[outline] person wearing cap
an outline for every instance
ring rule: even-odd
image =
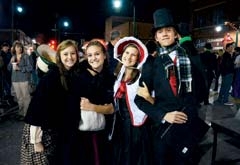
[[[16,40],[13,44],[12,49],[12,57],[7,67],[10,72],[11,70],[11,78],[13,89],[16,95],[16,99],[18,104],[19,110],[18,114],[17,119],[22,120],[23,120],[26,113],[31,99],[29,87],[30,83],[31,73],[33,70],[33,66],[30,58],[29,55],[24,52],[24,46],[21,42],[17,41]]]
[[[137,93],[138,86],[141,73],[141,69],[148,56],[148,52],[146,47],[138,38],[132,37],[125,37],[119,40],[116,44],[114,48],[114,57],[121,65],[114,86],[114,96],[116,104],[116,122],[114,135],[113,139],[114,143],[115,156],[114,157],[114,164],[119,165],[128,164],[149,165],[151,164],[150,151],[150,142],[148,130],[148,117],[142,110],[138,108],[134,102],[134,99]]]
[[[75,100],[72,96],[72,80],[79,74],[78,69],[79,58],[78,57],[78,46],[76,41],[72,40],[63,40],[58,46],[56,52],[47,45],[45,44],[40,45],[37,49],[39,55],[37,62],[38,69],[42,74],[28,108],[27,113],[24,119],[25,124],[23,131],[21,147],[20,163],[21,165],[32,164],[39,164],[44,165],[51,164],[62,165],[66,161],[70,161],[70,150],[69,137],[72,136],[72,130],[74,126],[72,123],[79,120],[80,116],[79,105],[79,98],[76,102],[78,108],[76,112],[72,112],[72,99]]]
[[[200,54],[201,60],[203,64],[204,70],[207,76],[207,90],[205,94],[204,95],[204,101],[203,99],[204,105],[210,105],[209,101],[209,97],[211,85],[213,80],[216,76],[217,64],[217,57],[215,53],[214,53],[212,49],[213,49],[211,43],[206,42],[204,48],[204,52]]]
[[[114,71],[116,67],[118,62],[117,61],[114,57],[113,52],[114,46],[116,43],[121,37],[121,35],[119,31],[117,30],[115,30],[111,32],[110,36],[110,40],[107,45],[107,49],[109,58],[109,62],[110,72],[113,73],[114,73]]]
[[[196,117],[199,119],[197,112],[196,101],[192,94],[192,85],[191,62],[186,52],[177,42],[178,35],[172,14],[170,10],[165,8],[162,8],[155,11],[153,15],[154,23],[154,27],[152,31],[155,39],[158,43],[158,55],[152,60],[147,60],[143,65],[141,77],[139,81],[139,86],[143,86],[143,82],[145,83],[150,93],[154,91],[154,104],[152,104],[144,98],[138,95],[137,94],[134,100],[137,106],[148,115],[152,122],[151,131],[153,155],[153,165],[187,165],[192,163],[192,158],[190,152],[194,152],[194,148],[192,151],[189,147],[185,147],[185,144],[189,144],[194,139],[188,129]],[[177,129],[183,130],[184,132],[173,133],[171,128],[172,126]],[[196,143],[194,142],[190,144],[196,145]],[[197,127],[193,129],[198,129]]]
[[[233,104],[233,103],[229,101],[229,92],[231,88],[233,82],[234,70],[234,61],[233,57],[234,47],[234,42],[229,42],[231,43],[226,43],[225,50],[222,56],[222,60],[220,66],[220,73],[222,77],[222,80],[219,93],[218,98],[216,102],[222,104],[230,106],[234,105]]]

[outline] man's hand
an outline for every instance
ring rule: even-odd
[[[147,85],[143,82],[142,81],[143,87],[141,87],[139,86],[137,91],[137,95],[138,95],[146,99],[150,97],[150,93],[149,93]]]
[[[186,123],[188,119],[187,115],[185,113],[178,111],[172,111],[174,112],[170,112],[166,113],[166,114],[163,119],[172,124],[172,123],[181,124]]]

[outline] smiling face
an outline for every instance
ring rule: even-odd
[[[125,49],[122,55],[122,62],[125,67],[132,67],[136,65],[138,61],[139,57],[139,51],[136,46],[132,45],[128,45]]]
[[[70,46],[64,49],[60,52],[60,58],[65,68],[68,70],[72,67],[74,66],[74,65],[77,61],[78,55],[74,46]]]
[[[158,29],[155,34],[155,39],[162,47],[166,47],[172,45],[174,42],[175,44],[175,39],[177,38],[177,34],[174,28],[172,27],[165,27]]]
[[[98,72],[102,72],[101,71],[103,68],[104,62],[106,58],[106,56],[103,51],[102,49],[103,48],[98,45],[91,45],[87,47],[86,52],[86,56],[89,64],[92,68],[93,69]]]

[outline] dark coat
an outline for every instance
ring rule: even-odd
[[[201,103],[204,99],[204,96],[207,92],[208,88],[207,87],[208,85],[207,76],[204,70],[204,67],[199,54],[192,41],[185,41],[180,44],[186,51],[191,62],[192,78],[193,79],[192,82],[193,95],[196,99],[197,103]]]
[[[70,97],[69,92],[66,91],[61,84],[60,75],[59,71],[57,67],[54,67],[50,69],[48,73],[41,78],[34,95],[31,100],[27,113],[25,117],[25,122],[29,124],[37,126],[41,126],[42,129],[58,129],[62,130],[65,126],[65,123],[69,123],[67,121],[68,119],[66,115],[67,113],[69,98]]]
[[[142,97],[136,95],[135,100],[134,100],[138,107],[146,113],[153,121],[151,129],[152,137],[154,148],[154,161],[159,162],[167,159],[163,153],[165,153],[169,151],[173,152],[172,158],[171,160],[177,161],[181,164],[186,164],[186,160],[191,158],[197,144],[206,132],[208,130],[208,126],[198,116],[197,109],[194,98],[192,93],[180,92],[177,98],[173,93],[169,81],[167,78],[165,69],[162,63],[162,57],[158,56],[154,59],[148,58],[146,62],[143,66],[142,73],[139,83],[140,85],[144,81],[148,87],[149,91],[154,91],[155,97],[155,102],[153,105],[147,101]],[[188,122],[184,124],[171,124],[167,122],[163,123],[163,120],[162,120],[166,113],[174,111],[183,111],[184,109],[188,111],[184,111],[188,116]],[[181,154],[182,150],[185,147],[189,149],[187,154],[183,154],[184,156],[177,160],[177,157],[174,157],[175,154]],[[182,48],[179,48],[178,51],[186,51]],[[199,130],[199,128],[201,133],[194,132],[194,130]],[[188,158],[185,160],[184,155]]]
[[[160,57],[158,56],[155,58],[148,58],[144,65],[143,64],[142,75],[139,81],[139,85],[140,84],[144,81],[148,87],[149,91],[153,91],[154,89],[155,95],[155,104],[153,105],[145,100],[145,99],[137,95],[136,94],[135,101],[135,102],[139,108],[143,111],[152,119],[157,123],[161,123],[161,121],[164,116],[167,112],[173,111],[178,109],[180,110],[182,106],[179,100],[174,95],[171,89],[171,87],[168,80],[165,75],[165,70],[163,66],[164,65],[160,65]],[[158,76],[161,75],[163,76]]]
[[[73,161],[76,165],[80,163],[92,165],[96,163],[94,158],[97,149],[99,159],[99,163],[102,164],[107,165],[111,157],[111,150],[109,153],[109,148],[107,142],[107,137],[109,132],[112,125],[111,120],[113,115],[105,115],[106,122],[106,126],[104,130],[94,131],[77,131],[77,135],[74,139],[73,143]],[[113,103],[113,84],[115,80],[114,75],[104,68],[102,72],[97,74],[94,76],[86,69],[91,67],[84,60],[81,65],[82,70],[77,78],[73,82],[74,95],[79,99],[78,103],[80,104],[80,97],[88,98],[90,102],[94,104],[101,105]],[[80,122],[80,118],[78,122]]]

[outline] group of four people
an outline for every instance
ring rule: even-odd
[[[185,159],[172,145],[162,138],[165,128],[172,124],[183,125],[192,120],[190,114],[197,115],[197,108],[192,88],[192,69],[191,62],[185,50],[177,43],[178,33],[170,11],[166,9],[159,9],[154,14],[154,27],[153,31],[154,37],[158,44],[156,57],[150,57],[146,47],[141,41],[134,37],[124,37],[117,42],[114,47],[114,57],[119,63],[115,71],[116,75],[109,71],[107,47],[98,40],[93,40],[88,43],[85,52],[86,60],[79,62],[77,44],[74,40],[64,40],[58,45],[56,53],[56,62],[48,66],[49,70],[41,78],[34,95],[31,100],[26,116],[21,149],[21,164],[60,164],[123,165],[182,165],[193,164],[189,159]],[[93,111],[105,115],[106,123],[105,128],[97,130],[81,130],[81,115],[84,111]],[[192,113],[183,112],[182,109],[190,109]],[[188,148],[184,147],[184,153],[188,153]]]

